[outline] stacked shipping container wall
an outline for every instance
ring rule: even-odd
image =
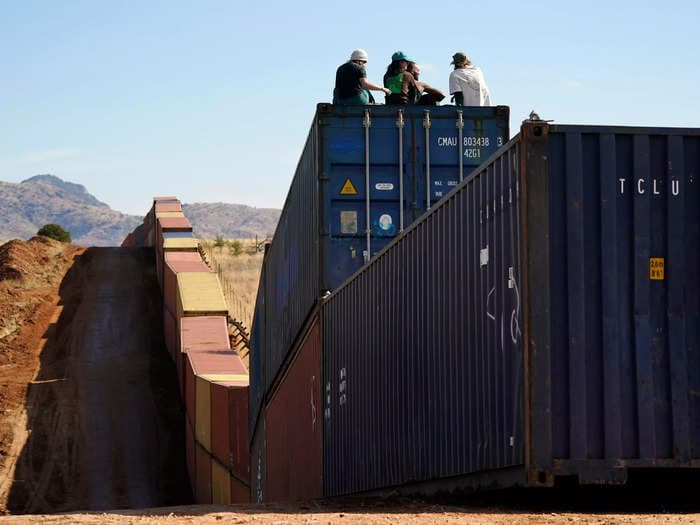
[[[313,403],[323,385],[320,380],[320,302],[322,294],[335,289],[443,197],[484,160],[508,140],[508,107],[476,108],[437,107],[433,108],[377,106],[373,107],[345,107],[320,104],[317,111],[272,242],[264,260],[251,333],[251,382],[250,429],[253,440],[251,464],[260,466],[260,473],[253,472],[253,496],[256,500],[297,498],[321,494],[320,406]],[[277,442],[277,429],[291,429],[295,420],[309,434],[293,438],[318,448],[309,452],[310,468],[281,455],[299,453]],[[280,408],[285,403],[283,391],[304,396],[305,402]],[[265,482],[269,481],[270,496],[266,495]],[[272,412],[288,420],[279,422]]]
[[[274,239],[265,262],[253,329],[255,359],[251,413],[253,461],[257,461],[254,498],[258,501],[347,494],[403,486],[416,491],[461,486],[552,485],[559,476],[574,477],[581,483],[624,483],[631,468],[697,469],[700,465],[700,357],[698,348],[700,241],[699,192],[700,130],[680,129],[562,126],[526,121],[520,133],[402,233],[398,232],[375,250],[373,230],[359,223],[357,231],[369,230],[372,260],[333,282],[335,251],[352,252],[356,237],[335,237],[333,228],[347,218],[329,219],[328,209],[342,212],[329,151],[340,151],[340,190],[362,185],[354,178],[358,171],[344,155],[358,150],[349,125],[339,123],[338,142],[329,144],[320,123],[308,141],[318,158],[320,230],[300,233],[312,258],[300,257],[299,240],[281,224],[284,242]],[[290,296],[279,293],[295,265],[315,269],[307,283],[318,295]],[[270,342],[275,327],[291,309],[296,303],[298,314],[284,341]],[[293,427],[302,434],[285,445],[278,436]],[[306,469],[296,463],[297,446],[305,442]],[[309,158],[303,156],[294,183],[307,174]],[[326,123],[340,116],[320,114],[316,117]],[[319,394],[315,381],[320,366],[323,375]],[[318,452],[323,456],[323,468],[314,467]],[[333,291],[323,302],[317,298],[327,288]],[[316,213],[310,200],[303,212]],[[314,418],[322,408],[322,427]],[[377,156],[388,165],[386,150]]]
[[[250,501],[249,441],[248,434],[248,373],[240,358],[230,347],[227,322],[228,312],[218,278],[203,261],[198,251],[198,241],[193,237],[191,224],[184,216],[179,201],[173,197],[156,197],[152,208],[140,226],[125,239],[123,246],[150,246],[154,248],[158,279],[163,294],[163,318],[166,346],[177,367],[180,390],[186,409],[185,433],[186,439],[185,458],[195,499],[201,503],[241,503]]]

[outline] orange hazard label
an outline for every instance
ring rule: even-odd
[[[341,195],[357,195],[358,193],[356,189],[349,178],[348,178],[343,185],[343,186],[340,192]]]
[[[665,276],[664,274],[665,262],[665,258],[649,258],[649,276],[650,280],[664,280]]]

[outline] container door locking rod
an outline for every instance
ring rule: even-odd
[[[463,156],[462,152],[463,132],[464,125],[463,114],[462,110],[457,110],[457,119],[456,126],[458,129],[458,139],[457,150],[459,158],[458,167],[459,165],[459,181],[461,182],[463,179]]]
[[[404,178],[403,173],[403,131],[405,124],[403,110],[400,109],[396,123],[398,130],[399,147],[398,151],[399,169],[399,194],[400,232],[404,231],[404,191],[403,182]]]
[[[430,111],[426,109],[424,113],[424,118],[423,123],[425,130],[425,140],[426,162],[426,211],[430,209],[431,202],[430,183],[431,183],[430,178],[430,130],[431,124],[430,115]]]
[[[363,126],[365,129],[365,181],[366,203],[366,214],[365,218],[366,224],[366,251],[364,255],[364,259],[365,263],[369,261],[371,255],[370,232],[371,234],[370,221],[370,153],[369,130],[371,123],[370,114],[369,110],[365,109],[363,121]]]

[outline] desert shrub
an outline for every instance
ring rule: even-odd
[[[234,256],[238,256],[242,254],[243,252],[243,246],[241,241],[236,239],[237,240],[234,240],[230,241],[230,254]]]
[[[214,247],[216,247],[220,249],[224,247],[226,243],[222,235],[218,234],[215,238],[214,243]]]
[[[37,235],[45,236],[59,241],[69,243],[71,242],[71,234],[59,225],[51,223],[52,224],[47,224],[41,227],[37,233]]]

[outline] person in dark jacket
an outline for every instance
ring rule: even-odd
[[[404,105],[413,104],[420,97],[420,91],[412,74],[407,71],[408,63],[412,61],[403,51],[397,51],[392,56],[392,60],[388,67],[383,79],[384,86],[390,90],[390,94],[386,95],[386,104],[391,105]]]
[[[365,66],[368,59],[367,53],[361,49],[356,49],[352,53],[349,61],[340,66],[336,72],[336,78],[335,87],[333,93],[333,103],[344,105],[362,105],[370,103],[370,96],[369,91],[382,91],[388,95],[389,90],[372,83],[367,80]]]
[[[439,90],[419,80],[420,68],[418,64],[412,61],[408,63],[407,71],[413,75],[420,92],[418,99],[414,103],[417,105],[438,105],[446,96]]]

